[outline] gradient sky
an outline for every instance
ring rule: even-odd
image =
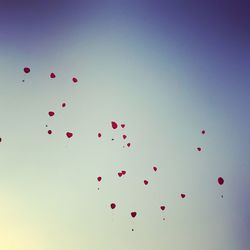
[[[97,250],[153,250],[201,250],[248,250],[250,243],[250,170],[249,165],[250,145],[250,83],[250,1],[135,1],[123,0],[103,1],[54,1],[8,0],[0,2],[0,136],[2,140],[0,146],[0,250],[80,250],[84,249]],[[127,124],[124,130],[132,144],[131,148],[123,148],[122,129],[112,130],[110,121]],[[128,173],[120,179],[116,173],[124,168]],[[218,176],[223,176],[225,183],[220,187],[217,182]],[[72,131],[75,135],[70,139],[66,138],[65,131]],[[27,65],[32,71],[25,75],[22,69]],[[134,220],[130,216],[130,211],[137,211],[138,215]],[[80,83],[73,85],[71,79],[75,75]],[[57,114],[52,118],[47,115],[51,109]],[[104,178],[99,186],[96,178],[100,175]],[[115,210],[110,209],[111,201],[118,205]],[[55,72],[57,77],[50,80],[50,72]],[[143,179],[149,179],[149,185],[145,188]],[[68,107],[61,109],[61,103],[65,101]],[[47,135],[47,129],[53,129],[53,135]],[[156,173],[151,170],[154,165],[159,166]],[[166,204],[166,209],[163,213],[159,207]],[[102,132],[102,139],[97,138],[97,132]],[[187,195],[185,199],[180,198],[181,192]],[[206,129],[206,135],[201,135],[201,129]],[[200,145],[202,152],[195,151]]]

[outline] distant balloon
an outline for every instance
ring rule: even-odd
[[[75,83],[75,85],[78,81],[79,80],[75,77],[72,78],[73,83]]]
[[[144,184],[147,185],[148,185],[148,180],[144,180]]]
[[[55,78],[56,77],[55,73],[51,73],[50,76],[50,78]]]
[[[200,132],[204,135],[206,133],[205,130],[203,130]]]
[[[73,135],[74,134],[70,132],[66,132],[66,136],[69,138],[71,138]]]
[[[221,177],[218,178],[218,183],[219,185],[223,185],[224,183],[224,179]]]
[[[131,217],[135,218],[137,214],[137,212],[131,212]]]
[[[181,194],[181,198],[185,198],[187,196],[185,194]]]
[[[121,128],[125,128],[125,124],[121,124]]]
[[[157,167],[155,166],[154,165],[153,169],[156,173],[157,170]]]
[[[116,122],[114,120],[113,122],[112,120],[111,125],[113,129],[117,129],[118,126]]]
[[[115,209],[116,208],[116,204],[115,203],[111,203],[110,205],[111,209]]]
[[[102,178],[103,177],[99,176],[97,178],[98,182],[101,182]]]
[[[161,210],[164,211],[165,210],[165,206],[160,206]]]
[[[28,67],[26,67],[23,69],[26,74],[28,74],[30,72],[30,68]]]
[[[51,117],[55,115],[55,113],[56,112],[50,111],[48,113],[50,117],[51,115]]]

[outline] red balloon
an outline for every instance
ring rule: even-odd
[[[48,134],[51,135],[52,134],[52,130],[48,130]]]
[[[55,112],[51,111],[48,112],[49,116],[54,116],[55,114]]]
[[[164,211],[165,210],[165,206],[160,206],[161,210]]]
[[[118,126],[116,122],[114,120],[113,122],[112,120],[111,125],[113,129],[117,129]]]
[[[100,176],[97,177],[98,182],[100,182],[102,179],[102,177]]]
[[[75,83],[75,85],[78,81],[79,80],[75,77],[72,78],[73,83]]]
[[[147,185],[148,185],[148,180],[144,180],[144,184]]]
[[[55,73],[51,73],[50,76],[50,78],[55,78],[56,77]]]
[[[125,124],[121,124],[121,127],[124,128],[125,128]]]
[[[101,138],[102,135],[100,134],[102,133],[98,133],[98,138]]]
[[[155,166],[154,165],[153,169],[156,173],[157,170],[157,167]]]
[[[26,74],[28,74],[30,72],[30,68],[28,67],[26,67],[23,69]]]
[[[131,215],[134,219],[136,217],[137,213],[135,212],[131,212]]]
[[[219,185],[223,185],[224,183],[224,179],[221,177],[219,177],[218,180]]]
[[[115,203],[111,203],[110,205],[111,209],[112,209],[116,208],[116,204]]]
[[[69,132],[67,132],[66,135],[69,139],[70,138],[73,136],[73,133]]]
[[[181,198],[185,198],[187,196],[185,194],[181,194]]]

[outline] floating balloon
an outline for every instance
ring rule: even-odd
[[[114,120],[113,122],[112,120],[111,125],[113,129],[117,129],[118,126],[116,122]]]
[[[75,83],[75,85],[78,81],[79,80],[75,77],[72,78],[73,83]]]
[[[153,166],[153,170],[156,172],[157,171],[157,167],[155,166]]]
[[[131,212],[131,217],[135,218],[137,214],[137,212]]]
[[[101,138],[102,135],[100,134],[102,133],[98,133],[98,138]]]
[[[160,206],[160,208],[163,212],[165,210],[165,206]]]
[[[223,185],[224,183],[224,179],[221,177],[218,178],[218,183],[219,185]]]
[[[66,103],[62,103],[62,108],[66,107]]]
[[[128,136],[124,134],[123,136],[122,134],[123,139],[125,140],[127,137]]]
[[[125,128],[125,124],[121,124],[121,128]]]
[[[51,117],[55,115],[55,113],[56,112],[50,111],[48,113],[50,117],[51,115]]]
[[[185,194],[181,194],[181,198],[185,198],[187,196]]]
[[[23,69],[26,74],[28,74],[30,72],[30,68],[28,67],[26,67]]]
[[[115,209],[116,208],[116,204],[115,203],[111,203],[110,205],[111,209]]]
[[[147,185],[148,185],[148,180],[144,180],[144,184]]]
[[[52,130],[48,130],[48,134],[51,135],[52,134]]]
[[[50,76],[50,78],[55,78],[56,77],[55,73],[51,73]]]
[[[71,138],[73,135],[74,134],[70,132],[66,132],[66,136],[69,138]]]
[[[199,151],[201,151],[201,147],[197,147],[197,151],[201,152]]]
[[[102,178],[103,177],[99,176],[97,178],[98,182],[101,182]]]

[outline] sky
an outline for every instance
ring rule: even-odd
[[[79,250],[83,249],[98,250],[126,249],[191,250],[248,250],[250,227],[250,170],[249,166],[250,142],[250,97],[249,73],[250,59],[250,1],[200,1],[118,0],[108,1],[52,0],[36,1],[0,0],[0,7],[0,202],[0,250]],[[217,179],[222,176],[225,184],[219,186]],[[113,120],[119,125],[115,130],[110,124]],[[127,173],[121,177],[116,174],[124,169]],[[116,203],[116,208],[111,210],[110,203]],[[66,136],[67,132],[73,132],[71,139]],[[26,74],[23,70],[26,66],[31,70]],[[49,111],[56,112],[53,117],[48,116]],[[137,212],[136,218],[130,216],[133,211]],[[101,183],[96,180],[98,176],[102,177]],[[72,81],[73,77],[78,79],[77,84]],[[50,78],[52,71],[57,77]],[[165,211],[160,210],[160,206],[165,206]],[[152,170],[157,165],[157,171]],[[148,179],[148,185],[143,184]]]

